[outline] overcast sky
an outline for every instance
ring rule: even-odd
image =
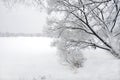
[[[45,12],[40,12],[38,9],[31,7],[20,5],[17,6],[10,9],[6,8],[1,2],[0,4],[0,32],[14,32],[18,33],[22,32],[27,33],[37,33],[41,32],[42,28],[45,24],[46,16]]]

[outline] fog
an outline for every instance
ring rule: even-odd
[[[61,64],[57,63],[56,50],[55,48],[50,47],[50,45],[51,39],[45,38],[24,38],[20,37],[18,38],[0,38],[0,70],[0,80],[18,80],[20,78],[31,79],[40,75],[50,75],[50,73],[54,71],[55,75],[57,72],[54,68]]]
[[[47,80],[120,80],[119,65],[119,60],[116,59],[103,50],[98,49],[94,50],[95,49],[89,50],[91,49],[84,50],[84,55],[87,59],[84,64],[84,67],[78,69],[74,69],[68,66],[62,65],[58,55],[57,49],[54,47],[50,46],[51,43],[53,39],[48,38],[44,37],[0,37],[0,80],[41,80],[41,76],[42,77],[46,76]],[[7,8],[2,4],[4,3],[0,3],[0,32],[4,32],[21,33],[41,33],[44,26],[45,26],[46,22],[46,15],[45,11],[41,12],[39,10],[32,7],[28,7],[19,5],[17,7],[11,8]]]
[[[46,13],[44,11],[40,11],[40,10],[33,7],[27,6],[21,5],[23,4],[15,6],[11,8],[10,7],[6,7],[0,0],[0,32],[5,32],[20,33],[39,33],[43,30],[42,29],[46,23]]]
[[[41,79],[42,76],[46,76],[47,80],[64,80],[68,79],[75,80],[90,80],[88,79],[97,80],[101,80],[114,79],[119,80],[119,61],[106,53],[104,51],[97,49],[96,51],[92,50],[85,50],[85,52],[84,54],[87,59],[84,65],[84,67],[77,69],[73,69],[68,66],[62,65],[58,55],[57,51],[55,47],[51,47],[50,44],[52,40],[53,39],[42,37],[16,37],[18,38],[12,37],[6,37],[2,38],[1,36],[0,41],[0,80],[34,80],[34,78],[38,80],[42,80]]]

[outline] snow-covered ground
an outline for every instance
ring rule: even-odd
[[[44,75],[45,76],[46,76],[48,80],[120,80],[120,76],[119,78],[120,72],[120,61],[116,59],[102,50],[98,49],[94,50],[85,50],[85,56],[87,59],[85,63],[83,68],[81,68],[78,70],[73,70],[70,68],[66,66],[61,65],[59,61],[58,56],[56,52],[56,49],[50,46],[50,41],[51,43],[52,39],[39,37],[18,37],[16,38],[12,37],[6,38],[6,37],[4,38],[0,38],[0,80],[40,80],[40,77],[42,77],[42,79],[45,79]]]

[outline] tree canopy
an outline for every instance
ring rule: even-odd
[[[49,35],[50,36],[56,38],[55,46],[61,51],[63,52],[60,52],[64,54],[68,54],[72,53],[73,50],[75,55],[77,51],[75,52],[76,49],[79,49],[79,51],[82,49],[90,47],[93,48],[99,48],[107,51],[115,57],[119,59],[120,57],[120,16],[120,1],[118,0],[47,0],[48,6],[48,8],[47,6],[49,16],[48,21],[47,32]],[[81,52],[80,53],[81,55]]]
[[[120,1],[118,0],[42,0],[44,1],[38,0],[30,0],[34,4],[38,6],[43,5],[47,11],[48,15],[47,26],[44,28],[47,35],[56,39],[53,44],[57,47],[59,51],[62,55],[62,57],[64,56],[65,61],[77,67],[81,64],[77,64],[78,63],[82,63],[84,59],[81,51],[82,49],[90,47],[95,49],[98,48],[108,51],[108,53],[112,54],[115,57],[119,59],[120,57],[120,14]],[[25,2],[30,1],[28,0],[2,0],[5,1],[9,2],[11,1],[14,3],[21,2],[21,1]],[[76,56],[75,55],[79,55],[82,57],[77,58],[73,58]]]

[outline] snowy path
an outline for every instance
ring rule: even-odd
[[[93,50],[86,50],[85,55],[88,59],[85,63],[84,67],[78,70],[80,72],[75,73],[67,67],[64,66],[60,64],[58,60],[58,56],[56,54],[56,49],[51,47],[50,46],[51,39],[45,38],[35,38],[37,37],[32,38],[28,37],[28,38],[19,37],[17,38],[0,38],[0,80],[32,80],[34,77],[37,78],[42,75],[42,76],[45,75],[51,80],[119,80],[120,78],[116,75],[120,75],[118,71],[119,69],[119,62],[120,62],[104,52],[98,49],[96,52]]]

